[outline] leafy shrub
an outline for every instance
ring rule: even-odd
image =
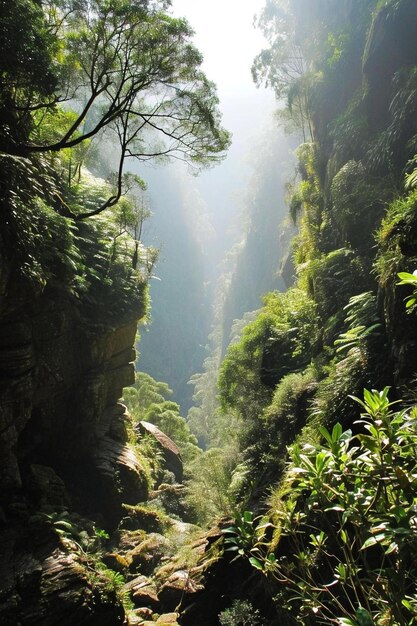
[[[180,408],[178,404],[167,399],[173,392],[166,383],[156,381],[150,376],[142,372],[137,372],[134,386],[124,390],[124,399],[135,424],[143,420],[155,425],[178,445],[186,465],[200,454],[197,438],[191,433],[188,423],[180,414]]]
[[[235,600],[230,608],[226,609],[220,613],[219,618],[220,624],[223,626],[261,626],[262,624],[260,614],[258,610],[253,608],[250,602],[246,600]]]
[[[268,552],[268,543],[257,541],[263,554],[255,565],[277,582],[279,590],[277,602],[297,617],[297,623],[309,625],[333,622],[345,626],[411,624],[417,615],[415,589],[417,578],[416,557],[417,551],[415,503],[417,460],[416,409],[393,411],[386,387],[382,392],[364,391],[364,401],[355,399],[362,407],[359,433],[355,435],[336,424],[331,431],[320,428],[323,442],[317,445],[293,446],[290,451],[291,464],[287,478],[287,496],[270,512],[275,528],[275,550]]]
[[[361,86],[359,91],[355,94],[344,111],[330,124],[330,135],[334,142],[333,146],[339,163],[345,163],[353,159],[357,160],[361,158],[363,154],[364,144],[369,134],[369,124],[366,112],[366,94]]]
[[[190,480],[186,480],[186,503],[190,510],[191,521],[204,525],[210,523],[215,519],[227,515],[231,515],[234,505],[230,490],[230,477],[237,464],[238,454],[237,446],[232,442],[222,448],[212,448],[203,453],[188,466]]]
[[[275,444],[274,448],[277,449],[276,439],[278,436],[280,440],[281,456],[285,451],[285,446],[291,442],[305,421],[309,406],[308,400],[311,398],[317,384],[314,373],[311,368],[301,373],[297,373],[289,374],[282,379],[276,389],[271,403],[265,411],[264,416],[265,424],[268,431]]]
[[[219,379],[220,399],[224,409],[233,408],[249,423],[259,415],[270,400],[271,394],[267,387],[273,387],[286,374],[297,369],[302,369],[309,361],[316,348],[318,337],[318,323],[315,303],[301,289],[291,289],[284,293],[272,292],[264,298],[264,306],[256,320],[245,327],[241,341],[237,344],[231,345],[221,366]]]
[[[45,162],[41,160],[32,162],[27,159],[1,154],[0,159],[0,185],[1,195],[0,212],[3,228],[4,263],[9,265],[13,272],[13,279],[19,282],[23,281],[30,290],[41,291],[51,278],[59,279],[71,287],[76,270],[78,254],[70,221],[58,214],[47,200],[51,200],[56,191],[56,187]],[[12,289],[16,285],[11,281]]]
[[[343,308],[348,302],[350,297],[366,290],[373,283],[363,260],[348,248],[341,248],[310,262],[304,270],[303,277],[307,284],[310,295],[316,303],[319,315],[324,322]]]
[[[409,312],[413,312],[416,308],[417,302],[417,269],[413,273],[401,272],[397,275],[400,279],[399,285],[404,285],[411,286],[413,290],[412,294],[406,298],[406,307]]]
[[[371,292],[365,292],[352,297],[342,312],[345,317],[344,324],[344,332],[340,332],[334,343],[336,352],[334,358],[326,369],[326,377],[318,384],[317,392],[312,405],[314,411],[324,417],[327,424],[332,424],[338,420],[344,425],[350,425],[355,413],[355,405],[349,397],[349,393],[359,394],[364,386],[370,385],[372,381],[385,384],[388,359],[386,352],[384,325],[378,310],[376,296]]]
[[[416,247],[417,215],[417,189],[403,197],[397,198],[389,206],[385,217],[377,234],[377,241],[379,245],[379,252],[375,264],[380,284],[385,287],[389,285],[392,287],[397,278],[398,272],[412,270],[417,262]]]
[[[382,217],[383,206],[387,203],[388,196],[386,186],[382,180],[372,178],[366,170],[362,163],[357,161],[348,161],[333,179],[331,189],[333,204],[331,211],[331,218],[333,227],[337,228],[344,243],[363,251],[368,254],[372,245],[373,231],[377,228]]]

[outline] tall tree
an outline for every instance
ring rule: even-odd
[[[78,214],[79,219],[96,214],[117,203],[124,191],[124,172],[127,158],[146,160],[161,157],[173,157],[185,160],[197,166],[206,165],[222,157],[229,142],[229,135],[221,126],[215,87],[200,69],[202,56],[190,42],[192,31],[185,19],[174,18],[166,12],[171,3],[164,0],[45,0],[43,16],[38,0],[17,0],[14,6],[7,8],[9,18],[0,34],[4,43],[13,38],[14,20],[28,8],[36,19],[18,31],[18,51],[10,53],[19,60],[17,66],[12,59],[7,60],[9,47],[5,45],[6,59],[1,75],[3,100],[13,119],[10,132],[0,136],[0,151],[24,157],[35,153],[56,152],[76,146],[107,131],[118,143],[118,164],[116,169],[114,194],[91,212]],[[63,106],[77,112],[54,138],[42,132],[43,117]],[[24,80],[40,68],[44,79],[34,83]],[[29,70],[20,62],[25,51],[29,53]],[[23,124],[27,133],[16,132]]]

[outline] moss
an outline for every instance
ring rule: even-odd
[[[308,407],[308,401],[311,397],[316,387],[316,381],[313,369],[309,368],[301,373],[293,373],[284,377],[279,384],[276,389],[271,403],[264,413],[264,420],[269,432],[273,432],[280,435],[282,446],[285,446],[293,440],[306,418]]]
[[[162,509],[158,509],[149,505],[137,505],[133,506],[125,504],[124,503],[123,508],[126,514],[121,523],[121,528],[130,530],[141,529],[145,530],[147,532],[162,532],[171,525],[170,519]]]
[[[303,270],[303,278],[306,282],[311,296],[317,304],[319,314],[323,322],[342,309],[348,302],[350,297],[368,289],[372,281],[366,261],[349,248],[340,248],[309,263]]]
[[[380,250],[375,262],[375,267],[381,286],[387,286],[397,280],[397,272],[402,271],[414,271],[417,261],[417,190],[414,190],[405,197],[397,198],[389,207],[376,237]]]

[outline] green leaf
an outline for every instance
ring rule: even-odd
[[[398,544],[394,542],[391,542],[389,546],[385,552],[386,555],[392,554],[398,550]]]
[[[340,625],[341,626],[359,626],[358,623],[349,618],[338,618],[338,622]]]
[[[223,534],[231,533],[236,534],[236,527],[234,526],[232,526],[221,530],[220,532]]]
[[[381,541],[387,537],[386,533],[380,533],[372,537],[369,537],[363,544],[360,549],[363,550],[376,544],[381,542]]]
[[[356,436],[356,437],[363,446],[371,452],[376,454],[377,453],[379,449],[379,445],[375,438],[368,435],[362,435],[360,434]]]
[[[330,446],[333,443],[331,434],[329,432],[324,426],[320,426],[319,429],[320,434],[324,437],[323,438],[329,443]]]
[[[250,564],[256,569],[263,571],[264,568],[262,563],[257,559],[254,557],[250,557],[249,560]]]
[[[356,612],[356,617],[358,626],[373,626],[374,622],[372,616],[367,610],[362,607],[359,607]]]

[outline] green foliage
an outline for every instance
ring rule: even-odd
[[[57,75],[53,60],[58,47],[55,38],[49,27],[41,3],[31,0],[16,0],[12,2],[2,1],[0,5],[0,48],[2,52],[0,63],[0,112],[3,124],[0,133],[1,150],[11,145],[14,139],[24,139],[31,126],[31,117],[27,110],[23,114],[29,100],[32,108],[45,99],[53,100],[53,94],[57,81]]]
[[[375,381],[384,382],[385,378],[385,362],[389,358],[381,356],[385,353],[384,338],[384,326],[377,308],[376,296],[370,291],[351,297],[343,311],[345,315],[344,325],[345,331],[340,333],[334,343],[336,349],[334,359],[327,368],[326,375],[318,386],[316,395],[313,402],[314,411],[322,416],[328,425],[340,420],[344,425],[351,424],[354,413],[354,406],[348,396],[352,391],[359,394],[363,387]]]
[[[347,332],[341,334],[334,344],[338,346],[337,352],[341,353],[345,353],[353,348],[357,348],[366,349],[369,345],[370,337],[376,333],[381,327],[380,318],[377,311],[376,304],[376,296],[371,292],[366,292],[350,298],[349,303],[343,308],[347,313],[345,319],[345,323],[348,328]]]
[[[270,392],[261,382],[260,373],[264,346],[273,329],[273,319],[267,313],[263,312],[254,323],[245,328],[243,334],[241,342],[230,346],[220,369],[219,380],[220,400],[225,411],[229,407],[236,408],[241,415],[248,419],[261,410],[269,400]]]
[[[180,409],[179,405],[173,402],[165,401],[159,404],[151,404],[145,413],[144,420],[153,423],[176,443],[180,449],[182,458],[186,464],[190,462],[200,454],[200,450],[197,439],[191,432],[186,420],[179,413]]]
[[[139,528],[144,530],[149,533],[155,532],[158,533],[162,533],[171,527],[172,521],[165,510],[155,502],[148,502],[142,503],[135,505],[122,504],[125,511],[126,517],[124,517],[121,523],[121,528],[130,528],[134,529]],[[152,537],[148,539],[152,542]]]
[[[406,297],[406,306],[407,310],[411,313],[416,309],[417,301],[417,269],[411,274],[407,272],[402,272],[398,274],[400,281],[396,284],[401,285],[407,285],[413,287],[413,292],[411,296]]]
[[[356,3],[350,8],[348,21],[344,5],[340,3],[332,5],[330,11],[325,3],[312,3],[305,0],[267,0],[264,8],[257,20],[257,26],[261,29],[269,44],[269,48],[262,50],[255,59],[252,70],[255,82],[273,86],[278,101],[286,100],[287,111],[303,134],[304,142],[306,137],[313,138],[313,122],[317,122],[317,113],[337,114],[345,107],[344,84],[340,89],[340,75],[350,84],[361,75],[361,52],[367,30],[370,24],[375,1]]]
[[[222,158],[230,140],[227,132],[221,126],[215,87],[199,68],[203,58],[190,42],[192,32],[186,20],[173,17],[166,13],[167,5],[165,1],[148,2],[116,0],[111,5],[104,0],[74,3],[70,0],[56,0],[43,4],[33,0],[20,0],[12,6],[2,3],[0,38],[4,52],[1,65],[0,108],[8,120],[0,136],[0,151],[19,156],[28,156],[40,153],[59,153],[63,150],[74,148],[108,131],[116,145],[115,190],[93,211],[83,210],[77,214],[79,219],[91,216],[117,204],[129,185],[125,179],[126,158],[145,160],[172,156],[203,166]],[[84,155],[82,148],[75,161],[75,172]],[[71,183],[74,170],[71,163],[67,182]]]
[[[262,410],[270,400],[271,394],[264,382],[268,375],[265,362],[265,351],[271,352],[278,357],[272,360],[273,376],[275,383],[291,369],[301,368],[305,365],[315,349],[318,333],[316,309],[313,301],[300,289],[292,289],[283,294],[276,292],[269,294],[265,297],[265,305],[255,321],[245,327],[241,341],[237,344],[231,345],[221,367],[219,379],[220,398],[224,409],[233,408],[248,422],[254,419]]]
[[[143,259],[138,262],[138,267],[133,267],[132,261],[134,254],[135,244],[131,237],[126,233],[121,237],[118,225],[110,213],[103,216],[98,216],[87,223],[78,224],[76,230],[76,240],[80,251],[80,255],[76,279],[76,290],[82,302],[87,316],[92,315],[93,310],[102,315],[101,322],[106,321],[111,324],[116,319],[120,320],[125,315],[134,312],[138,319],[145,314],[147,305],[146,292],[146,282],[149,277],[146,257],[147,253],[143,248]],[[111,307],[117,301],[117,310]]]
[[[265,426],[271,440],[272,453],[276,460],[285,457],[285,446],[291,443],[306,420],[309,407],[309,402],[316,388],[317,382],[313,369],[311,367],[300,373],[292,373],[285,376],[276,387],[271,403],[264,412]]]
[[[304,72],[304,65],[301,59],[296,58],[300,56],[294,41],[294,23],[287,2],[280,2],[268,1],[257,20],[257,25],[269,41],[271,47],[262,51],[255,59],[252,69],[254,79],[257,84],[264,83],[273,87],[279,99],[285,96],[291,86]]]
[[[250,602],[246,600],[235,600],[232,604],[230,608],[226,609],[219,614],[219,619],[221,626],[261,626],[262,623],[260,614],[258,610],[253,608]]]
[[[231,474],[237,463],[238,449],[235,442],[231,441],[222,448],[211,448],[193,461],[188,468],[189,478],[186,482],[186,502],[192,513],[193,521],[203,525],[211,524],[214,519],[224,516],[230,516],[234,506],[232,495],[230,491],[230,480]]]
[[[369,122],[366,113],[366,92],[362,86],[351,100],[346,108],[331,124],[330,131],[330,135],[334,143],[334,149],[340,166],[340,162],[346,163],[351,160],[360,161],[364,151],[364,145],[370,135]]]
[[[172,391],[166,383],[158,382],[146,373],[138,372],[134,386],[125,390],[124,398],[134,423],[145,421],[152,423],[157,427],[177,444],[186,465],[201,453],[196,436],[192,434],[186,421],[180,414],[180,408],[177,403],[167,400],[166,397],[171,395]]]
[[[71,511],[64,509],[51,512],[41,511],[36,513],[29,518],[29,524],[35,526],[42,525],[46,525],[57,534],[68,549],[74,549],[84,558],[96,560],[100,558],[109,538],[109,534],[104,530],[99,528],[91,521]]]
[[[225,552],[230,552],[234,554],[232,562],[240,558],[246,557],[251,560],[256,540],[256,525],[252,511],[245,510],[242,514],[238,513],[235,514],[233,525],[223,529]]]
[[[273,317],[275,326],[278,330],[282,329],[292,336],[291,342],[292,356],[295,361],[306,359],[306,356],[314,353],[318,334],[318,321],[316,307],[314,301],[301,289],[293,288],[284,293],[274,292],[266,295],[264,301],[266,311]]]
[[[307,284],[309,292],[316,304],[321,319],[325,321],[342,310],[352,296],[361,292],[368,287],[371,280],[368,274],[363,260],[350,249],[341,248],[310,262],[303,271],[303,278]]]
[[[263,548],[263,556],[258,558],[261,568],[280,584],[279,602],[296,615],[300,624],[336,623],[345,624],[411,624],[415,615],[412,599],[417,576],[415,557],[417,549],[415,530],[415,498],[416,444],[417,438],[415,410],[395,412],[386,387],[382,392],[364,391],[364,401],[358,400],[364,411],[360,420],[361,432],[355,435],[336,424],[332,430],[320,429],[324,441],[319,445],[293,446],[290,451],[291,463],[287,480],[287,496],[270,512],[275,526],[274,557],[271,561],[267,542]]]
[[[111,324],[127,315],[143,316],[146,310],[146,282],[151,274],[157,255],[156,250],[145,248],[140,240],[143,222],[150,213],[140,198],[145,184],[139,177],[125,172],[126,159],[174,155],[202,166],[221,158],[229,141],[228,133],[221,128],[215,89],[200,69],[202,57],[190,42],[192,32],[186,21],[166,14],[169,3],[119,0],[110,4],[103,0],[90,2],[20,0],[0,3],[0,43],[4,52],[0,62],[0,111],[3,122],[0,138],[1,161],[0,166],[1,215],[4,231],[5,264],[13,287],[19,288],[16,279],[25,281],[37,293],[55,279],[62,281],[69,293],[79,299],[84,320],[94,319],[99,309],[106,319],[95,319],[99,323]],[[102,136],[105,130],[117,161],[116,172],[106,181],[93,176],[84,168],[92,138]],[[106,208],[113,208],[110,214],[85,226],[72,223],[100,213]]]
[[[387,202],[388,193],[384,181],[372,178],[360,162],[348,161],[334,178],[331,187],[333,207],[329,218],[332,222],[332,226],[338,230],[342,242],[367,254],[372,245],[372,236],[382,217],[382,208]]]
[[[319,174],[320,170],[319,157],[317,145],[310,143],[304,143],[297,149],[298,165],[298,169],[302,179],[297,188],[291,202],[293,211],[292,214],[293,220],[298,216],[294,211],[297,207],[302,210],[301,217],[299,221],[299,233],[296,240],[296,261],[300,264],[317,257],[320,251],[320,233],[323,217],[323,192],[321,187]]]
[[[396,72],[393,77],[393,90],[392,99],[389,106],[390,116],[390,123],[382,134],[383,139],[386,145],[386,152],[390,151],[391,161],[386,164],[394,169],[397,164],[397,152],[404,147],[404,138],[409,134],[409,120],[413,118],[417,111],[417,99],[416,95],[417,79],[417,67],[411,68],[403,68]],[[375,165],[379,166],[381,157],[376,149],[372,155]],[[408,138],[408,150],[414,143],[416,138],[413,136]]]
[[[78,300],[85,320],[94,319],[111,325],[115,318],[121,320],[126,313],[136,312],[137,318],[145,314],[147,302],[146,285],[155,259],[154,251],[146,249],[139,241],[133,239],[120,217],[130,202],[126,197],[121,209],[115,208],[105,216],[96,218],[88,224],[76,224],[56,211],[57,197],[61,200],[59,182],[51,164],[44,158],[32,160],[2,155],[0,162],[0,183],[4,196],[0,209],[4,223],[5,264],[13,268],[16,288],[21,281],[32,291],[38,292],[54,281],[59,281],[70,296],[75,296]],[[66,197],[75,209],[76,204],[95,202],[106,194],[106,183],[83,171],[71,196]],[[97,319],[101,312],[102,319]]]
[[[172,391],[169,387],[167,383],[154,380],[149,374],[140,371],[135,373],[135,382],[133,386],[129,387],[124,390],[124,399],[128,406],[129,410],[135,421],[139,421],[145,418],[145,413],[151,404],[160,404],[166,401],[172,395]]]
[[[245,556],[249,556],[251,548],[253,547],[254,530],[253,523],[253,515],[251,511],[244,511],[242,515],[238,514],[235,516],[234,523],[232,526],[222,529],[222,533],[225,535],[224,538],[225,552],[237,552],[231,562],[237,559]]]
[[[379,279],[381,284],[385,285],[390,282],[396,280],[398,272],[402,270],[408,270],[409,266],[414,262],[413,245],[415,228],[417,223],[417,191],[413,190],[405,196],[395,199],[389,206],[385,217],[377,234],[377,241],[380,249],[375,264]]]
[[[319,333],[316,309],[313,301],[301,289],[291,289],[285,293],[274,292],[265,296],[265,304],[255,321],[245,327],[240,342],[231,345],[221,366],[219,380],[220,400],[227,419],[230,423],[230,430],[241,451],[241,456],[237,458],[228,492],[232,502],[244,502],[253,495],[253,490],[266,485],[269,480],[277,480],[283,468],[286,444],[294,438],[297,426],[306,419],[308,388],[312,379],[310,375],[300,376],[300,383],[297,375],[289,376],[290,371],[304,370],[317,350]],[[278,383],[282,395],[273,400],[273,389]],[[281,408],[278,403],[285,397],[289,402]],[[231,437],[225,429],[225,436]]]

